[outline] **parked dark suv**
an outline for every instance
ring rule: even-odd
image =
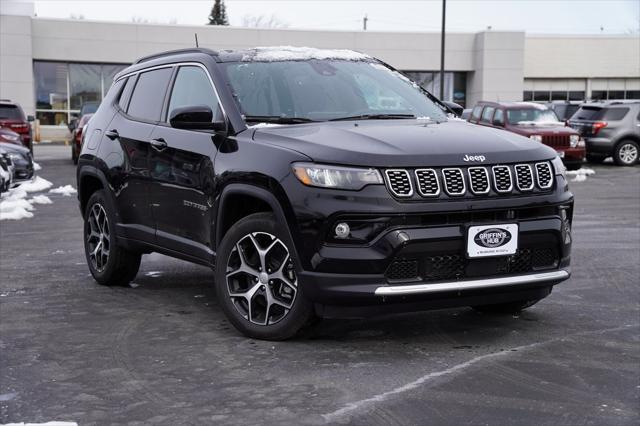
[[[617,165],[630,166],[638,164],[640,155],[640,101],[612,101],[584,104],[571,118],[568,123],[583,136],[586,142],[587,160],[593,163],[600,163],[610,156]]]
[[[137,273],[142,253],[158,252],[214,268],[217,300],[232,324],[248,336],[269,339],[289,338],[314,316],[339,317],[468,305],[489,312],[513,312],[528,307],[549,294],[553,286],[569,277],[573,200],[561,162],[554,149],[518,135],[449,118],[444,104],[386,64],[360,53],[297,48],[263,48],[240,51],[182,50],[146,57],[120,73],[87,127],[77,170],[80,207],[83,215],[86,258],[93,277],[102,285],[128,284]]]

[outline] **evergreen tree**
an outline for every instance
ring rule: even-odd
[[[209,20],[208,25],[229,25],[229,24],[226,12],[226,8],[223,0],[215,0],[214,4],[211,10],[211,12],[208,18]]]

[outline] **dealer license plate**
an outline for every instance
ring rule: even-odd
[[[469,258],[512,255],[516,253],[518,246],[518,224],[497,224],[495,225],[472,226],[468,228],[467,239],[467,254]]]

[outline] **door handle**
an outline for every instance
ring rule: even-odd
[[[105,131],[105,135],[111,140],[114,140],[118,138],[119,138],[119,134],[117,130],[115,129],[113,129],[106,132]]]
[[[162,138],[156,138],[158,139],[153,139],[149,142],[152,146],[154,148],[159,151],[160,151],[164,150],[167,146],[167,142]]]

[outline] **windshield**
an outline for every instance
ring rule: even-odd
[[[427,118],[437,121],[446,120],[446,114],[416,86],[397,72],[377,63],[361,61],[333,60],[308,60],[303,61],[245,62],[232,62],[222,64],[239,107],[248,121],[260,121],[269,117],[287,119],[291,122],[316,121],[356,118],[381,119],[388,118]]]
[[[559,122],[558,118],[554,111],[545,109],[528,108],[530,109],[515,109],[507,111],[507,119],[510,124],[517,124],[531,122],[541,123],[546,122]]]

